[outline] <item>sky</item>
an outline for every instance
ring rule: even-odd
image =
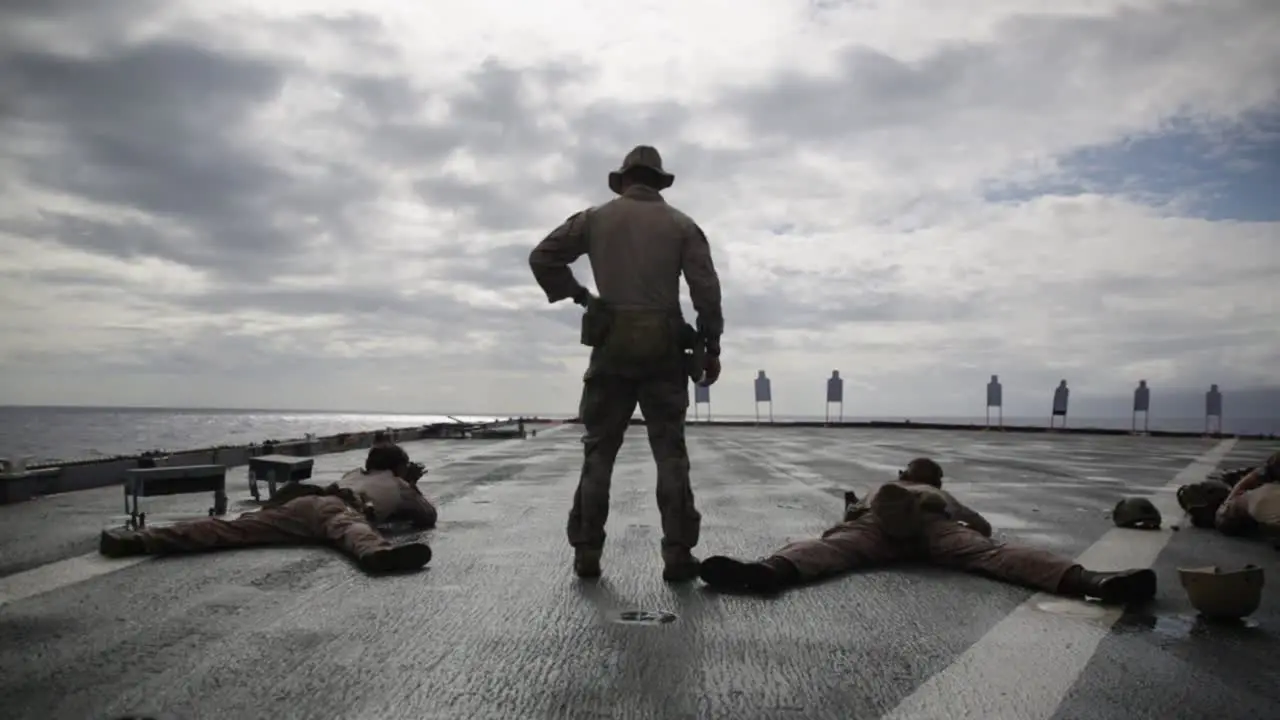
[[[665,196],[707,233],[724,292],[723,376],[710,393],[717,414],[752,414],[752,378],[767,371],[777,414],[823,414],[824,382],[834,368],[845,378],[845,415],[981,415],[990,374],[1002,377],[1007,414],[1047,412],[1054,386],[1066,378],[1075,398],[1126,396],[1144,378],[1154,394],[1222,387],[1226,393],[1280,386],[1280,6],[1273,0],[848,0],[564,0],[407,3],[396,0],[9,0],[0,6],[0,403],[561,414],[576,412],[588,350],[578,343],[578,307],[547,303],[528,269],[528,251],[569,214],[612,198],[605,179],[634,144],[656,145],[677,181]],[[586,257],[573,266],[581,282],[594,288]]]

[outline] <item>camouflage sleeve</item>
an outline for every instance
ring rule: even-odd
[[[588,251],[587,233],[588,211],[583,210],[571,216],[542,240],[531,252],[529,262],[533,275],[551,303],[574,297],[584,290],[568,266]]]
[[[698,326],[706,335],[709,341],[709,350],[718,355],[719,341],[724,329],[721,288],[708,241],[702,229],[694,222],[686,235],[682,255],[682,272],[689,288],[691,300],[698,317]]]
[[[438,517],[438,512],[434,505],[426,498],[416,486],[406,483],[402,491],[402,505],[400,514],[411,522],[416,528],[433,528],[436,524]]]
[[[1214,525],[1219,531],[1229,535],[1240,533],[1249,526],[1251,518],[1248,509],[1248,499],[1246,494],[1235,494],[1228,497],[1216,510],[1214,520]]]
[[[1231,489],[1228,495],[1228,501],[1233,499],[1263,484],[1265,477],[1264,468],[1255,468],[1234,484]]]
[[[980,514],[965,505],[948,492],[942,491],[947,498],[950,506],[949,514],[953,520],[964,523],[985,537],[991,537],[993,529],[989,522]]]

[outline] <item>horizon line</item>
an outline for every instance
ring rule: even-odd
[[[542,419],[574,418],[578,414],[574,412],[545,413],[422,412],[375,410],[236,407],[117,405],[16,404],[0,404],[0,409],[49,410],[76,410],[239,413],[387,416],[392,417],[476,417]],[[922,414],[906,415],[899,413],[854,414],[844,415],[845,420],[883,420],[896,422],[913,417],[923,419],[969,419],[980,417],[975,411],[969,414],[960,413],[929,415]],[[1201,415],[1151,415],[1152,419],[1180,420],[1201,419]],[[811,413],[774,413],[774,417],[809,418],[824,417],[815,411]],[[1006,419],[1021,419],[1038,418],[1047,413],[1027,412],[1006,415]],[[1277,419],[1276,415],[1230,415],[1235,419],[1266,420]],[[1127,416],[1098,414],[1074,416],[1083,419],[1102,419],[1123,418]],[[749,418],[754,416],[749,412],[733,413],[716,413],[720,418],[733,417]]]

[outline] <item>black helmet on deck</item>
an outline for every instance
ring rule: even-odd
[[[1113,510],[1112,517],[1116,526],[1123,528],[1150,529],[1158,529],[1161,525],[1162,518],[1160,512],[1148,498],[1131,497],[1120,500]]]

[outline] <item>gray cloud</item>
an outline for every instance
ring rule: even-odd
[[[137,223],[117,226],[56,214],[46,218],[47,226],[64,244],[118,257],[152,255],[239,275],[266,273],[254,258],[282,258],[301,253],[307,242],[277,209],[284,205],[297,214],[323,213],[330,222],[341,223],[333,204],[359,188],[339,179],[322,187],[301,184],[237,139],[234,131],[254,108],[273,98],[283,83],[285,69],[265,61],[229,56],[187,43],[156,41],[92,59],[23,52],[5,56],[0,77],[19,94],[0,124],[10,149],[38,132],[60,143],[60,152],[22,163],[19,171],[35,183],[99,202],[141,209],[191,231],[190,237]]]
[[[13,183],[136,211],[122,220],[56,202],[0,220],[0,230],[131,263],[159,257],[208,273],[181,292],[136,281],[129,292],[146,310],[119,322],[130,351],[94,360],[101,373],[147,371],[166,378],[189,374],[270,385],[264,378],[362,382],[365,375],[409,379],[431,372],[577,375],[560,358],[578,356],[576,308],[545,306],[527,269],[529,247],[580,204],[608,199],[604,176],[634,143],[658,144],[678,179],[671,199],[708,227],[725,283],[730,330],[761,354],[798,349],[781,331],[813,331],[802,349],[824,364],[828,355],[861,362],[858,351],[893,352],[902,335],[857,337],[863,326],[973,327],[974,337],[950,335],[905,348],[913,358],[932,353],[952,371],[982,378],[993,368],[1042,359],[1045,348],[1031,340],[992,345],[1003,318],[1038,302],[1051,323],[1073,332],[1061,342],[1096,348],[1095,360],[1120,365],[1177,355],[1180,373],[1204,359],[1196,343],[1247,344],[1252,337],[1235,322],[1192,335],[1184,318],[1154,310],[1118,314],[1109,298],[1167,298],[1170,280],[1133,273],[1100,274],[1085,285],[1046,279],[1033,288],[986,286],[959,262],[931,285],[920,286],[897,259],[805,270],[779,265],[767,281],[750,282],[727,272],[754,205],[780,205],[768,222],[778,241],[768,254],[785,259],[788,238],[812,227],[842,232],[847,220],[807,211],[809,194],[860,207],[867,226],[922,227],[954,210],[924,168],[949,145],[920,142],[935,131],[962,135],[1000,112],[1047,116],[1060,107],[1075,74],[1104,72],[1145,83],[1201,11],[1186,7],[1108,18],[1021,18],[1001,28],[998,42],[951,43],[911,61],[863,46],[847,48],[838,71],[824,79],[789,71],[762,85],[732,87],[698,102],[601,100],[571,111],[563,88],[595,78],[592,67],[566,60],[532,66],[491,58],[444,90],[412,75],[380,20],[361,14],[263,22],[284,44],[329,39],[368,61],[333,69],[184,30],[141,43],[124,42],[125,28],[166,8],[163,3],[24,2],[0,6],[0,114],[0,171]],[[840,188],[801,186],[788,197],[771,197],[769,168],[789,164],[798,149],[826,150],[848,140],[867,166],[900,160],[909,190],[875,188],[842,198]],[[0,273],[0,277],[89,303],[117,284],[109,277],[57,266]],[[264,137],[257,120],[283,95],[309,83],[340,94],[282,137]],[[406,203],[457,216],[414,237],[413,221],[391,238],[379,224],[393,184]],[[713,110],[740,119],[754,134],[746,149],[709,148],[688,131]],[[24,20],[44,16],[70,34],[93,31],[92,51],[74,55],[35,40]],[[189,318],[194,330],[180,337],[135,330],[145,314]],[[502,176],[484,181],[444,172],[447,161],[465,152]],[[398,261],[431,265],[415,287],[377,280],[380,263],[390,277]],[[86,369],[87,359],[55,359],[34,350],[9,355],[25,367]],[[536,178],[532,166],[555,152],[565,159],[564,177]],[[1066,370],[1050,364],[1012,379],[1031,386]],[[1203,283],[1258,282],[1272,268],[1262,261],[1248,278],[1202,276]],[[289,133],[317,128],[333,141],[287,143]],[[345,284],[334,279],[366,259],[375,271]],[[922,375],[911,387],[943,395],[946,381]],[[498,346],[467,347],[466,333],[500,339]],[[310,287],[272,283],[283,275],[312,277]],[[284,328],[272,332],[252,324],[265,315]],[[1231,28],[1209,12],[1202,19],[1225,32]],[[872,243],[851,231],[836,242]],[[740,187],[720,197],[725,179]],[[1125,337],[1126,322],[1143,332]],[[574,269],[587,281],[586,260]]]
[[[1074,78],[1089,75],[1109,76],[1134,86],[1136,93],[1145,90],[1151,79],[1147,73],[1184,53],[1190,27],[1198,37],[1216,37],[1240,28],[1244,19],[1254,26],[1277,23],[1270,0],[1229,0],[1223,3],[1205,4],[1177,2],[1144,8],[1122,8],[1113,15],[1092,17],[1052,15],[1013,17],[996,29],[1003,43],[954,41],[923,58],[909,61],[858,45],[844,51],[838,73],[815,77],[792,71],[781,72],[768,86],[742,88],[726,99],[763,134],[805,143],[820,142],[826,138],[881,131],[893,135],[903,127],[930,123],[942,112],[962,125],[986,120],[985,112],[994,107],[1018,106],[1037,116],[1070,90]],[[1257,71],[1280,72],[1275,53],[1257,55]],[[1245,82],[1255,78],[1223,78],[1224,82]]]

